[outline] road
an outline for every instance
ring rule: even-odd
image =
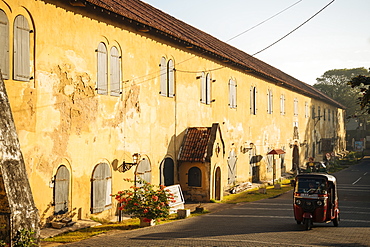
[[[292,191],[276,198],[263,200],[257,202],[238,204],[225,210],[157,226],[99,236],[66,246],[191,246],[348,246],[353,247],[370,246],[370,157],[365,159],[359,164],[335,174],[337,178],[339,191],[339,207],[341,211],[341,219],[339,227],[334,227],[332,223],[324,224],[314,224],[312,230],[306,232],[303,225],[297,225],[294,219],[292,207]]]

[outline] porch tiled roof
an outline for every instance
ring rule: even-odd
[[[180,149],[178,161],[198,162],[205,162],[207,155],[207,150],[211,135],[211,127],[192,127],[188,128],[181,147]]]
[[[276,68],[212,36],[161,11],[148,4],[138,0],[70,0],[73,1],[81,1],[95,5],[108,11],[130,19],[135,21],[150,28],[157,33],[163,34],[177,42],[177,45],[181,41],[207,51],[208,54],[221,61],[226,60],[230,61],[224,66],[236,66],[241,69],[247,70],[258,75],[266,78],[280,86],[326,102],[340,108],[345,108],[345,107],[306,83],[296,79]]]

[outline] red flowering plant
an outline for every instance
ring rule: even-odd
[[[163,186],[156,186],[141,180],[136,182],[132,180],[128,179],[123,180],[134,183],[135,185],[126,190],[120,191],[117,194],[113,195],[119,203],[119,207],[118,209],[126,213],[135,217],[144,218],[144,221],[150,222],[153,219],[157,220],[160,219],[167,218],[169,214],[170,207],[169,203],[174,200],[173,195]]]

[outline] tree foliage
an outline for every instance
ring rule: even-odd
[[[359,75],[357,76],[356,76],[351,79],[348,84],[353,88],[359,88],[360,92],[361,90],[361,95],[358,99],[359,104],[362,110],[367,113],[370,114],[370,76]]]
[[[369,71],[362,67],[363,68],[343,69],[336,69],[327,71],[320,77],[316,79],[317,83],[312,86],[327,95],[341,104],[346,107],[347,116],[351,116],[358,115],[361,111],[362,108],[359,104],[358,98],[361,97],[360,89],[356,87],[352,87],[349,83],[353,78],[362,75],[370,75]]]

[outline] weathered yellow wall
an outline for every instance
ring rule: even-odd
[[[19,137],[37,207],[43,213],[53,198],[53,190],[49,185],[58,167],[63,163],[70,170],[71,176],[70,208],[77,208],[84,219],[90,216],[90,181],[94,167],[101,162],[111,164],[116,159],[120,165],[124,160],[130,161],[132,153],[138,153],[149,158],[152,168],[152,183],[159,184],[159,166],[164,157],[171,157],[175,162],[175,175],[177,171],[176,158],[186,127],[209,127],[214,123],[219,123],[225,146],[225,157],[217,162],[222,172],[222,187],[227,188],[227,157],[232,147],[236,147],[237,159],[237,178],[239,182],[252,180],[249,174],[249,153],[240,153],[240,147],[246,142],[255,144],[256,154],[265,157],[261,162],[261,178],[270,179],[273,175],[265,173],[266,153],[273,148],[282,148],[286,150],[285,161],[287,170],[291,170],[292,149],[288,146],[293,140],[293,122],[298,122],[300,142],[313,140],[313,120],[304,116],[305,103],[337,111],[337,120],[335,124],[320,121],[316,128],[321,137],[332,137],[335,128],[341,138],[341,149],[345,149],[344,136],[343,110],[288,90],[250,74],[223,66],[228,66],[195,55],[189,50],[183,50],[165,43],[156,37],[136,32],[129,27],[119,26],[114,17],[108,21],[92,14],[78,14],[84,9],[58,3],[28,0],[0,0],[0,8],[5,11],[11,24],[18,14],[25,15],[34,31],[31,35],[32,80],[25,82],[5,80]],[[120,50],[122,58],[122,97],[103,96],[96,93],[97,57],[96,50],[99,42],[105,42],[108,52],[113,45]],[[176,97],[168,98],[159,95],[159,63],[162,56],[174,60],[176,69]],[[210,105],[200,104],[200,80],[196,78],[201,71],[214,69],[224,67],[212,72],[212,98],[216,100]],[[126,177],[133,178],[134,168],[125,173],[114,171],[112,166],[112,193],[129,186],[121,180]],[[237,83],[237,109],[230,109],[228,105],[228,82],[232,77]],[[250,88],[253,84],[258,90],[258,115],[250,115]],[[267,89],[273,90],[273,114],[267,114]],[[285,115],[280,114],[280,94],[286,95]],[[295,97],[299,103],[299,116],[293,116],[293,103]],[[305,147],[300,147],[300,162],[305,160]],[[114,214],[114,208],[97,216],[104,217]],[[10,25],[10,41],[12,38],[12,25]],[[214,168],[206,173],[213,175]],[[14,51],[10,44],[10,55]]]

